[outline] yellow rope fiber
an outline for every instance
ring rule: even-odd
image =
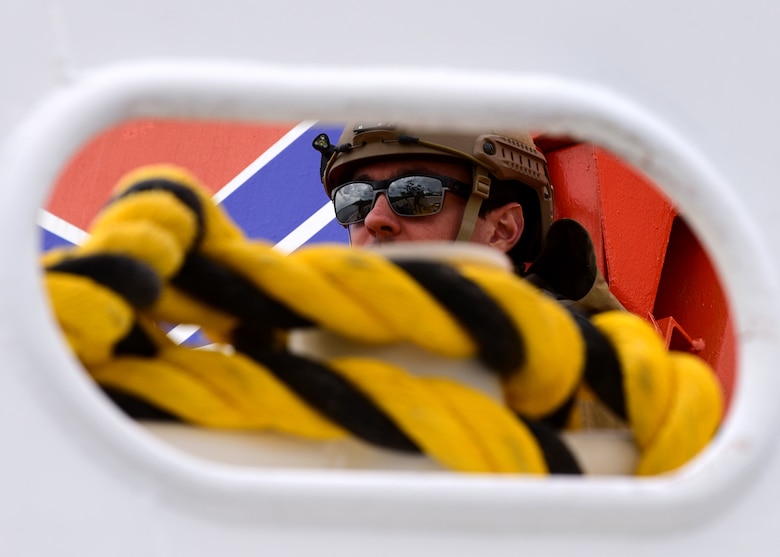
[[[46,254],[42,259],[52,307],[69,345],[99,385],[133,395],[192,424],[207,427],[278,431],[313,439],[338,439],[351,434],[312,406],[280,378],[280,373],[247,354],[200,350],[175,345],[165,335],[160,324],[197,324],[217,342],[232,344],[246,320],[241,305],[218,307],[205,299],[212,294],[229,296],[237,281],[216,282],[201,295],[178,287],[189,271],[183,264],[197,254],[219,271],[227,270],[294,317],[357,342],[374,345],[410,342],[444,358],[473,358],[479,348],[466,329],[424,288],[392,262],[377,255],[341,246],[308,247],[286,257],[266,243],[247,240],[192,175],[176,167],[156,166],[142,169],[121,180],[115,200],[99,215],[84,246]],[[556,411],[582,388],[587,345],[576,322],[564,308],[517,277],[501,270],[464,264],[453,268],[482,289],[508,316],[524,346],[525,357],[511,373],[502,375],[505,401],[495,401],[484,394],[447,378],[420,378],[379,359],[345,358],[319,363],[372,401],[421,451],[449,469],[468,472],[543,473],[549,471],[537,439],[517,416],[538,420]],[[695,356],[667,352],[653,329],[641,319],[622,311],[596,315],[591,322],[613,346],[620,367],[630,427],[641,455],[637,474],[656,474],[675,469],[694,457],[713,437],[724,410],[721,392],[712,370]],[[142,281],[124,284],[124,272],[100,278],[93,271],[72,271],[94,255],[120,256],[150,275],[150,286],[160,290],[148,303],[131,303],[124,289],[134,290]],[[188,206],[181,196],[158,186],[120,196],[138,184],[158,181],[173,185],[196,198],[198,207]],[[132,347],[139,333],[150,346],[151,355]],[[271,337],[283,343],[286,332],[271,324]]]

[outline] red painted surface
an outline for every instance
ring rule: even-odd
[[[539,138],[538,145],[546,154],[555,194],[556,216],[576,219],[589,230],[594,241],[598,264],[610,284],[610,288],[627,309],[653,323],[669,347],[696,353],[711,365],[719,379],[728,400],[732,392],[736,376],[736,342],[728,302],[716,273],[701,245],[682,219],[678,218],[674,207],[653,183],[611,154],[589,144],[576,144],[570,141]]]
[[[556,218],[573,218],[582,224],[590,233],[593,240],[598,264],[605,276],[609,277],[605,257],[602,231],[601,190],[599,176],[593,147],[588,145],[573,145],[553,150],[546,154],[551,180],[554,190]]]
[[[671,204],[653,184],[621,162],[615,156],[596,148],[595,157],[599,172],[602,195],[602,224],[609,277],[612,290],[628,310],[641,316],[647,316],[652,310],[662,271],[670,232],[676,212]]]
[[[85,145],[62,172],[46,207],[52,213],[80,228],[87,229],[92,218],[105,203],[113,186],[123,174],[144,164],[167,163],[180,165],[188,169],[201,179],[205,185],[215,191],[221,188],[291,129],[292,125],[247,124],[231,122],[198,122],[163,120],[137,120],[127,122],[103,132]]]
[[[674,221],[653,313],[658,318],[672,316],[692,339],[701,339],[704,345],[698,354],[715,369],[726,393],[732,392],[736,378],[736,343],[731,316],[725,295],[712,264],[692,232],[681,218]]]

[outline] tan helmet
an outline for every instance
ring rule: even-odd
[[[541,238],[543,238],[553,221],[553,190],[549,180],[546,159],[537,149],[530,135],[525,133],[455,133],[385,124],[368,125],[358,124],[346,127],[337,145],[333,145],[325,134],[319,135],[313,142],[313,147],[322,153],[321,177],[326,193],[330,196],[334,188],[342,183],[350,168],[373,159],[425,156],[450,157],[471,163],[473,170],[473,185],[457,239],[467,241],[471,238],[481,204],[489,196],[491,179],[517,181],[530,187],[537,193],[540,209]]]

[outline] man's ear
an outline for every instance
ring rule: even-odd
[[[488,225],[487,244],[506,253],[517,244],[524,230],[524,222],[522,206],[519,203],[513,202],[492,210],[484,215]]]

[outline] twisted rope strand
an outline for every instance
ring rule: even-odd
[[[337,246],[315,246],[284,257],[266,243],[249,241],[208,197],[206,190],[180,168],[156,167],[141,169],[121,182],[114,200],[96,220],[89,243],[42,257],[53,306],[70,346],[96,381],[120,400],[123,394],[189,423],[208,427],[271,430],[322,440],[352,435],[393,450],[420,451],[450,469],[470,472],[539,473],[576,471],[579,467],[560,439],[534,420],[560,420],[584,385],[627,421],[640,452],[638,474],[653,474],[675,469],[697,454],[715,433],[722,413],[722,395],[711,370],[699,358],[667,352],[651,326],[627,312],[606,312],[589,320],[572,313],[519,278],[500,269],[467,263],[447,265],[427,262],[395,263],[374,253]],[[444,378],[421,378],[377,359],[343,358],[321,363],[288,353],[286,339],[291,327],[314,326],[369,345],[409,342],[444,358],[478,358],[501,379],[505,401],[496,401],[478,391]],[[156,322],[198,324],[219,342],[233,344],[234,353],[197,350],[171,344]],[[136,273],[117,272],[124,265]],[[127,277],[141,277],[135,286]]]

